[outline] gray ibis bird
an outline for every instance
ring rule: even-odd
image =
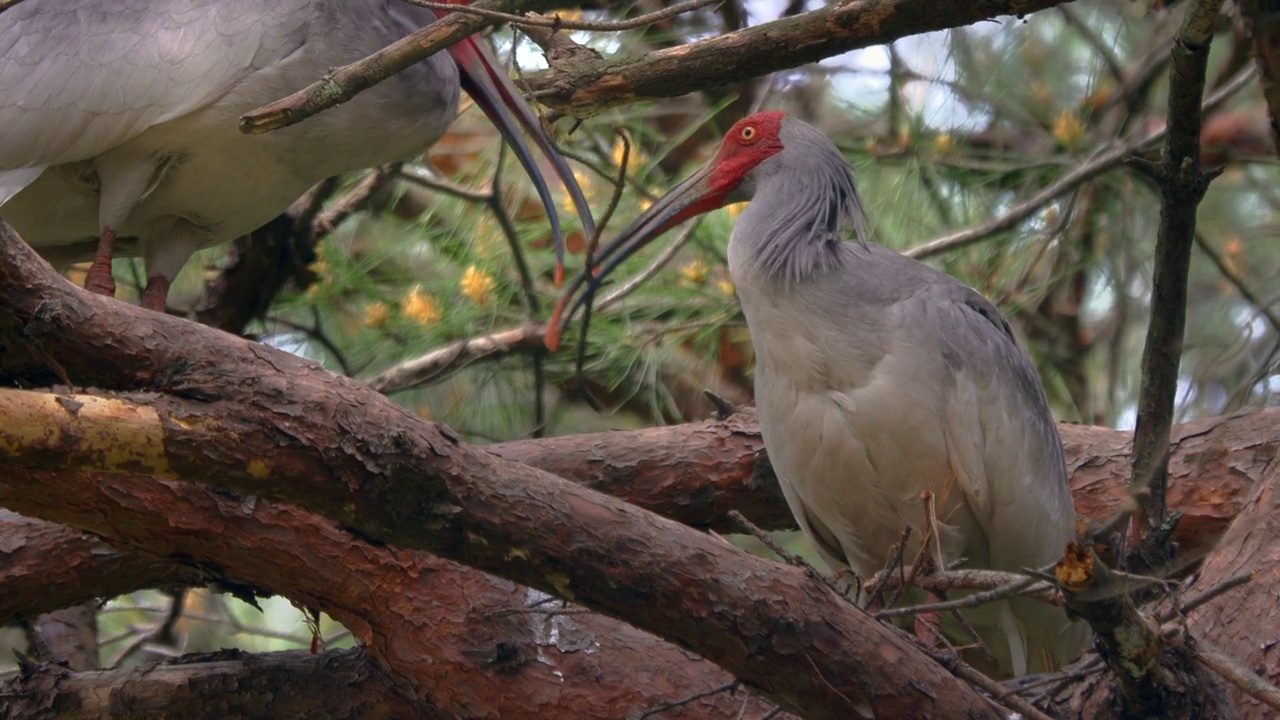
[[[755,399],[767,453],[798,525],[832,568],[848,567],[866,579],[885,566],[905,527],[926,528],[922,491],[934,496],[940,563],[1016,572],[1053,563],[1076,533],[1076,520],[1060,440],[1036,372],[1001,313],[981,295],[946,274],[862,238],[865,217],[849,166],[831,141],[812,126],[779,112],[762,112],[734,124],[713,160],[655,203],[594,257],[592,271],[575,278],[557,309],[546,340],[554,350],[565,326],[618,264],[675,224],[730,203],[751,200],[739,217],[728,245],[729,270],[746,318],[755,352]],[[1089,640],[1087,625],[1069,620],[1062,608],[1016,597],[965,614],[996,659],[983,667],[1004,676],[1049,669],[1077,658]],[[917,532],[907,562],[921,546]],[[842,239],[850,229],[859,236],[853,243]]]
[[[586,232],[592,233],[590,210],[570,170],[542,131],[539,122],[485,48],[469,38],[361,93],[348,102],[291,127],[256,136],[240,133],[240,115],[301,89],[336,66],[351,63],[435,20],[435,13],[394,0],[27,0],[0,12],[0,214],[34,248],[57,266],[94,258],[86,286],[99,293],[115,294],[110,261],[117,252],[143,255],[149,279],[141,304],[163,311],[170,282],[195,250],[245,235],[274,217],[316,182],[341,173],[412,158],[435,143],[456,117],[461,85],[501,131],[534,181],[551,221],[559,258],[564,245],[553,198],[518,130],[522,126],[546,154],[573,199]]]

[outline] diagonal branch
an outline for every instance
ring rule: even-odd
[[[26,346],[11,354],[21,363],[55,356],[74,381],[166,393],[110,397],[32,394],[18,402],[5,428],[45,427],[36,437],[0,440],[0,450],[10,467],[55,471],[60,479],[79,468],[174,477],[269,500],[300,504],[369,540],[433,553],[584,604],[699,652],[779,704],[811,718],[843,718],[866,711],[893,717],[996,717],[991,707],[964,683],[945,673],[901,636],[865,616],[804,572],[745,554],[706,534],[462,443],[447,427],[425,422],[367,387],[281,351],[80,291],[61,278],[0,223],[0,306],[7,310],[0,332]],[[0,502],[18,511],[51,495],[73,496],[63,484],[7,483],[0,490]],[[47,519],[57,520],[58,506],[46,509]],[[24,425],[22,414],[43,425]]]

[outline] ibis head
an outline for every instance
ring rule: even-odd
[[[755,398],[760,426],[770,462],[798,525],[829,564],[870,579],[908,538],[901,558],[931,558],[935,567],[963,566],[1014,572],[1053,564],[1075,534],[1075,517],[1059,438],[1035,369],[999,310],[975,291],[943,273],[872,242],[845,242],[863,234],[863,212],[850,168],[832,142],[812,126],[774,111],[751,116],[734,125],[712,161],[661,199],[591,259],[591,268],[573,281],[548,331],[548,346],[556,346],[562,328],[618,264],[676,223],[731,202],[752,201],[739,217],[728,245],[728,268],[750,332],[755,358]],[[942,625],[961,644],[972,645],[974,631],[987,650],[969,658],[996,675],[1049,670],[1077,657],[1089,640],[1088,626],[1069,621],[1062,609],[1020,597],[965,611],[971,631]]]
[[[782,175],[769,199],[773,221],[768,243],[755,249],[759,261],[776,273],[799,273],[809,266],[826,264],[830,248],[802,241],[803,237],[821,233],[832,236],[848,223],[861,238],[863,227],[861,203],[846,164],[827,136],[779,111],[765,111],[742,119],[731,127],[714,157],[625,228],[615,240],[601,248],[593,259],[593,274],[577,276],[555,310],[545,341],[552,350],[557,349],[564,328],[609,274],[632,255],[671,228],[691,218],[734,203],[752,200],[760,184]]]
[[[330,176],[416,157],[436,142],[455,119],[463,88],[499,129],[532,179],[551,222],[559,258],[563,255],[563,235],[551,192],[524,134],[538,147],[569,193],[586,232],[593,232],[590,211],[570,169],[489,51],[470,37],[338,105],[292,127],[247,136],[236,122],[245,113],[304,88],[336,67],[358,61],[437,19],[436,13],[392,0],[29,0],[0,14],[0,215],[46,258],[60,265],[96,257],[89,284],[104,294],[114,289],[109,262],[114,251],[145,256],[149,282],[143,305],[162,309],[170,280],[195,250],[246,234],[270,220],[314,184]]]

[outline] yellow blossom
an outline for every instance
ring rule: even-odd
[[[461,292],[477,304],[484,304],[488,301],[490,292],[494,289],[496,283],[490,274],[474,265],[470,265],[465,271],[460,282]]]
[[[575,169],[573,175],[575,180],[582,191],[584,196],[589,202],[593,200],[596,193],[596,188],[594,182],[590,176],[580,171]],[[560,208],[564,214],[575,218],[577,214],[577,209],[572,198],[567,192],[559,196]]]
[[[435,298],[430,294],[422,290],[421,285],[415,285],[405,296],[402,302],[404,315],[422,326],[429,326],[435,324],[442,318],[442,312]]]
[[[726,278],[721,278],[716,284],[717,289],[725,295],[732,296],[735,294],[736,290],[732,281]]]
[[[364,310],[363,324],[368,327],[378,329],[384,327],[390,318],[391,314],[391,309],[386,303],[380,302],[375,302],[366,306]]]
[[[954,138],[948,133],[941,133],[934,138],[933,144],[933,148],[936,153],[943,155],[949,154],[954,148]]]
[[[615,137],[611,155],[615,166],[620,166],[623,159],[624,152],[628,155],[627,160],[628,169],[642,166],[648,162],[648,158],[639,148],[635,143],[631,144],[629,152],[627,150],[626,145],[620,137]]]
[[[680,271],[684,278],[694,284],[701,285],[707,280],[708,272],[707,266],[701,260],[695,260],[683,266]]]
[[[1070,110],[1063,110],[1054,123],[1052,130],[1053,137],[1062,146],[1068,149],[1076,149],[1085,138],[1086,126],[1079,116]]]

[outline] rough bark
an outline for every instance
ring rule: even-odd
[[[1280,461],[1273,457],[1266,473],[1223,538],[1218,550],[1208,558],[1190,592],[1201,592],[1243,572],[1253,573],[1251,582],[1242,588],[1218,597],[1190,618],[1190,629],[1197,638],[1207,639],[1215,648],[1274,685],[1280,684],[1280,578]],[[1242,720],[1274,718],[1280,711],[1234,687],[1231,692]]]
[[[450,717],[428,704],[413,701],[396,692],[394,680],[376,667],[365,653],[355,650],[335,651],[313,656],[300,652],[259,655],[229,650],[208,655],[187,657],[183,663],[149,667],[144,673],[133,669],[75,673],[59,665],[44,665],[29,669],[6,685],[0,696],[0,717],[28,720],[95,720],[108,717],[150,718],[279,717],[316,717],[315,708],[323,707],[327,718],[373,720],[408,718],[440,720]]]
[[[398,691],[451,717],[600,717],[634,715],[660,704],[732,682],[733,678],[712,664],[621,623],[598,615],[547,615],[560,605],[520,613],[532,599],[527,589],[432,556],[363,542],[335,523],[292,506],[230,496],[189,483],[101,473],[77,473],[55,478],[52,473],[2,469],[6,482],[59,483],[75,500],[53,493],[27,509],[41,514],[60,513],[64,522],[89,527],[109,516],[112,535],[120,547],[104,565],[116,566],[116,559],[133,560],[157,573],[150,581],[134,573],[135,588],[98,574],[101,585],[66,588],[63,600],[92,597],[102,590],[122,592],[194,576],[246,592],[276,593],[332,614],[358,637],[378,664],[398,679]],[[60,557],[37,554],[55,549],[78,559],[103,550],[101,540],[44,522],[22,518],[10,523],[31,539],[18,549],[29,561],[6,574],[17,583],[38,584],[40,576],[59,575]],[[680,718],[733,718],[742,707],[744,699],[721,694],[664,716]],[[0,586],[0,622],[22,609],[22,602]],[[386,690],[383,680],[351,688],[372,704]],[[131,688],[104,679],[102,693],[131,693]],[[53,666],[30,671],[26,686],[39,674],[63,675]],[[256,686],[226,688],[231,695],[257,692]],[[314,681],[304,677],[291,686],[301,690]],[[754,711],[761,714],[771,706],[753,700]],[[8,525],[0,525],[0,537],[11,537]],[[321,692],[316,705],[329,709]],[[156,557],[182,558],[165,564]]]
[[[32,417],[68,423],[2,442],[11,467],[53,471],[59,482],[36,489],[24,482],[4,483],[0,502],[19,512],[59,489],[80,468],[176,477],[239,493],[300,505],[336,521],[366,540],[436,553],[619,617],[697,651],[780,704],[814,719],[868,711],[899,717],[991,717],[995,712],[965,684],[942,672],[902,637],[866,617],[806,573],[747,555],[685,526],[461,443],[449,429],[423,421],[370,390],[283,352],[79,291],[57,275],[0,224],[0,305],[12,314],[0,320],[3,374],[51,376],[104,387],[161,390],[165,394],[95,401],[87,396],[37,396]],[[92,530],[109,536],[118,529],[100,517]],[[46,519],[58,521],[74,502],[45,511]]]
[[[1006,0],[998,2],[939,2],[935,0],[850,0],[723,35],[633,57],[596,58],[582,52],[552,63],[552,70],[525,76],[539,101],[569,116],[588,117],[615,106],[661,98],[668,98],[739,82],[865,47],[886,43],[909,35],[970,25],[1008,15],[1021,16],[1062,4],[1062,0]]]

